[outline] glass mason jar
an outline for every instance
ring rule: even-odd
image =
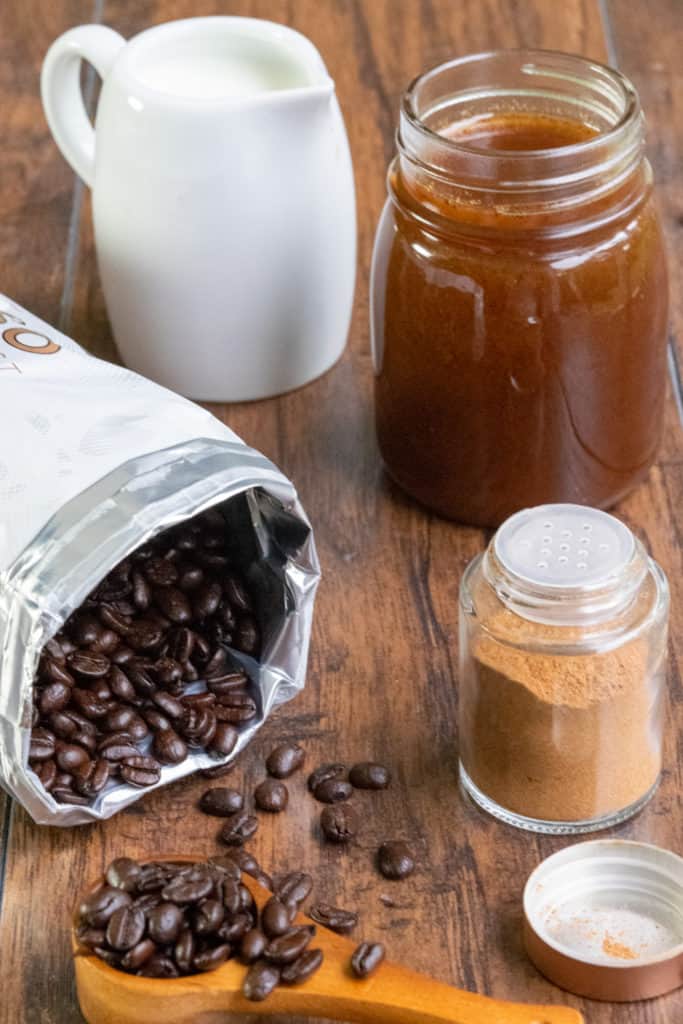
[[[538,832],[561,833],[588,832],[616,824],[637,812],[655,791],[661,768],[669,592],[665,575],[625,525],[607,513],[575,504],[545,505],[517,513],[501,526],[486,550],[468,566],[460,587],[459,749],[461,784],[480,806],[510,824]]]
[[[643,153],[643,119],[635,90],[621,74],[601,64],[561,53],[517,50],[471,56],[442,65],[416,79],[402,99],[397,154],[388,173],[389,197],[380,219],[373,258],[371,301],[377,435],[386,469],[400,486],[436,512],[471,524],[494,526],[522,507],[560,500],[608,508],[643,479],[655,457],[661,432],[666,375],[667,280],[662,235],[652,193],[652,173]]]

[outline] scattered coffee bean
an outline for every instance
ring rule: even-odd
[[[310,792],[314,794],[317,787],[328,780],[342,776],[347,768],[342,764],[336,763],[332,763],[321,766],[310,774],[308,778],[308,787]]]
[[[292,928],[283,934],[272,939],[268,944],[265,951],[265,959],[269,962],[281,966],[291,963],[299,957],[315,934],[315,926],[302,926],[300,927]]]
[[[323,803],[331,804],[343,802],[349,799],[353,791],[351,785],[344,779],[337,777],[333,777],[320,782],[314,789],[313,794],[316,800]]]
[[[317,923],[331,930],[341,934],[345,934],[351,931],[357,924],[359,919],[357,913],[334,907],[325,903],[318,903],[309,910],[308,915],[312,919]]]
[[[360,979],[365,979],[376,970],[380,963],[384,960],[385,954],[384,946],[380,943],[362,942],[355,950],[351,958],[351,968],[354,975]]]
[[[252,964],[262,957],[268,944],[268,941],[264,933],[258,928],[252,928],[243,936],[240,946],[240,958],[244,964]]]
[[[293,905],[298,908],[309,896],[313,886],[313,879],[309,874],[302,872],[291,872],[279,880],[275,888],[275,895],[283,902],[288,905]]]
[[[241,846],[250,838],[254,835],[258,828],[258,820],[244,811],[240,811],[233,815],[227,820],[220,833],[220,837],[221,841],[230,846]]]
[[[243,996],[252,1001],[264,1001],[276,987],[280,979],[280,972],[277,967],[262,960],[259,960],[251,966],[243,983]]]
[[[388,788],[391,780],[391,773],[386,767],[380,764],[372,762],[364,762],[356,764],[352,767],[349,773],[349,780],[354,788],[363,789],[374,789],[376,790]]]
[[[395,880],[401,880],[412,874],[415,869],[415,862],[411,850],[404,841],[387,841],[380,846],[377,857],[378,868],[385,878]]]
[[[199,806],[202,811],[207,814],[220,817],[227,817],[242,810],[244,802],[242,794],[235,789],[224,787],[218,787],[207,790],[201,797]]]
[[[254,793],[254,798],[257,808],[263,811],[273,813],[277,813],[285,810],[288,804],[289,796],[288,790],[284,783],[273,779],[266,779],[257,786]]]
[[[287,779],[305,763],[305,753],[302,747],[296,744],[281,744],[271,751],[266,760],[266,768],[269,774],[278,779]]]
[[[357,834],[359,829],[359,818],[351,806],[342,803],[327,806],[323,809],[320,820],[322,833],[327,840],[339,844],[349,843]]]
[[[319,949],[308,949],[303,952],[295,961],[283,967],[280,974],[280,981],[285,984],[294,985],[303,983],[309,979],[319,968],[323,962],[323,952]]]
[[[291,916],[290,909],[281,900],[276,897],[272,897],[265,905],[262,912],[261,919],[262,927],[267,937],[272,939],[282,935],[290,929],[291,923]]]

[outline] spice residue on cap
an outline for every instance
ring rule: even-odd
[[[602,944],[602,949],[604,953],[612,957],[627,960],[637,959],[639,954],[628,946],[620,942],[606,931]]]

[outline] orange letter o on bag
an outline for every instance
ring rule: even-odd
[[[2,337],[10,346],[22,351],[29,353],[42,355],[55,353],[59,351],[61,346],[43,335],[23,327],[17,328],[9,328],[3,332]],[[44,344],[37,346],[28,345],[18,340],[18,335],[30,335],[34,337],[43,339]]]

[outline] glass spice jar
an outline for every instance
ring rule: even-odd
[[[515,50],[487,53],[452,61],[417,77],[402,99],[397,154],[387,175],[389,196],[379,223],[373,259],[371,302],[377,436],[386,469],[402,488],[439,513],[471,524],[495,526],[519,509],[554,500],[609,507],[644,478],[655,457],[661,432],[666,375],[667,279],[662,234],[652,194],[652,175],[643,150],[643,118],[635,89],[619,72],[584,58],[546,51]]]
[[[669,591],[665,575],[625,524],[604,512],[568,503],[523,510],[501,525],[484,554],[474,559],[463,574],[460,595],[460,653],[459,720],[460,776],[464,788],[482,808],[511,824],[538,832],[559,833],[587,832],[613,825],[635,814],[655,791],[661,768]]]

